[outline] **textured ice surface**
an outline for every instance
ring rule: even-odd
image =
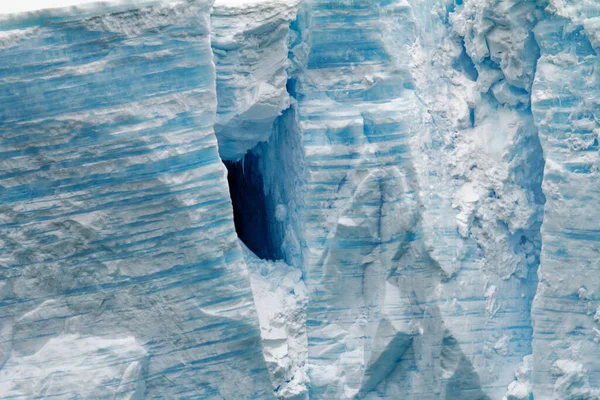
[[[600,398],[599,320],[593,318],[599,303],[600,271],[597,258],[600,238],[600,224],[595,215],[599,193],[598,178],[598,122],[600,106],[598,73],[600,44],[597,36],[599,6],[581,7],[585,2],[579,6],[559,3],[558,13],[571,18],[555,18],[539,23],[534,30],[541,52],[532,93],[532,108],[539,131],[546,159],[544,185],[547,201],[542,231],[543,249],[539,275],[540,281],[532,314],[535,321],[533,382],[535,395],[540,397],[575,398]]]
[[[0,15],[14,15],[15,18],[22,18],[24,13],[36,13],[40,14],[47,13],[61,14],[66,15],[76,13],[80,13],[85,10],[89,11],[92,10],[101,14],[106,12],[108,6],[114,12],[119,9],[134,9],[150,5],[173,4],[182,1],[178,0],[24,0],[17,2],[10,2],[3,4],[0,10]]]
[[[217,67],[217,94],[219,101],[215,128],[218,138],[221,157],[228,160],[237,160],[258,143],[269,139],[274,121],[289,105],[289,96],[286,89],[288,58],[288,38],[289,24],[295,18],[297,0],[282,1],[276,0],[255,1],[247,3],[226,1],[217,1],[212,12],[212,22],[213,28],[212,45]]]
[[[267,398],[272,391],[262,349],[250,282],[234,228],[224,166],[219,157],[213,127],[216,112],[215,71],[210,43],[209,2],[198,1],[128,9],[107,5],[90,10],[15,17],[2,25],[3,35],[0,63],[0,141],[1,151],[0,238],[2,245],[0,288],[0,393],[30,398],[53,395],[57,398],[113,398],[132,379],[142,382],[134,390],[124,389],[123,398],[145,389],[137,398]]]
[[[261,330],[265,359],[270,370],[272,383],[278,397],[299,399],[308,397],[306,314],[307,297],[305,284],[302,279],[302,270],[282,262],[264,261],[254,255],[242,242],[241,245],[244,249],[244,256],[249,269],[251,282]]]
[[[16,351],[12,354],[0,372],[0,395],[5,398],[65,397],[65,389],[69,390],[68,395],[74,397],[106,399],[143,399],[145,392],[145,382],[142,371],[147,367],[147,352],[131,337],[112,339],[94,336],[82,337],[71,334],[64,334],[49,340],[35,353],[31,355],[18,356]]]
[[[594,0],[215,0],[195,0],[93,3],[47,11],[28,1],[6,7],[0,20],[0,244],[0,396],[112,398],[461,399],[600,399],[600,342],[598,182],[600,3]]]

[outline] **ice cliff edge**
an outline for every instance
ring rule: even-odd
[[[521,0],[295,0],[87,1],[57,0],[6,5],[0,15],[0,398],[20,398],[411,399],[600,399],[600,273],[597,260],[600,226],[594,217],[598,199],[598,65],[600,7],[595,1]]]

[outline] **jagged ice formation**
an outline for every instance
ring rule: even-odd
[[[53,0],[42,5],[30,0],[0,7],[0,296],[0,397],[6,398],[425,399],[600,399],[600,224],[595,217],[599,196],[598,176],[600,4],[594,0],[319,0]]]

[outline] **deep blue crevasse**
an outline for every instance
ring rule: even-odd
[[[228,181],[233,208],[235,228],[240,239],[259,257],[263,259],[274,260],[281,259],[281,240],[274,232],[272,210],[268,210],[263,178],[259,165],[259,156],[251,149],[240,161],[223,161],[228,171]]]

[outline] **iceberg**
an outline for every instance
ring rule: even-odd
[[[41,4],[28,0],[0,9],[0,244],[0,398],[73,398],[340,399],[555,400],[600,398],[600,274],[598,263],[600,228],[596,219],[598,184],[600,5],[594,0],[148,0],[54,0]]]
[[[2,15],[0,143],[2,150],[0,183],[2,262],[0,277],[0,367],[0,396],[19,398],[262,398],[272,394],[247,268],[235,233],[225,169],[219,156],[214,127],[217,106],[208,1],[182,2],[96,2],[74,7]]]

